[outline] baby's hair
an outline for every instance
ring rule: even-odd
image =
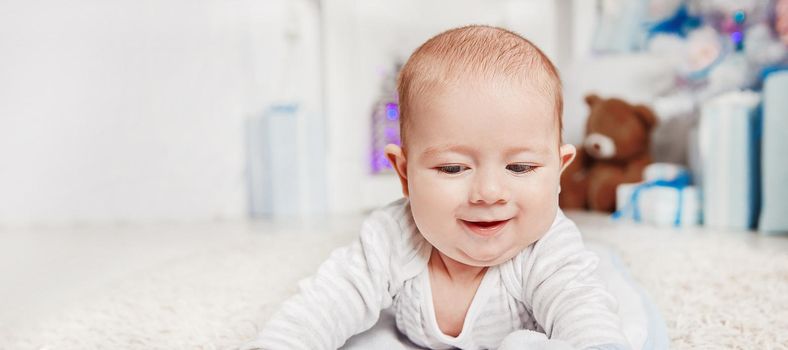
[[[424,97],[432,90],[471,76],[489,80],[500,79],[518,83],[524,83],[554,100],[560,143],[562,128],[561,118],[563,107],[561,83],[557,70],[547,56],[532,43],[518,34],[504,29],[481,25],[471,25],[449,30],[434,36],[419,47],[410,57],[400,72],[397,85],[400,110],[400,128],[401,144],[405,146],[411,105],[417,98]]]

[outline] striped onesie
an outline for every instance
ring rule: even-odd
[[[547,233],[539,240],[508,261],[487,269],[468,310],[461,333],[456,337],[443,334],[438,327],[434,311],[427,264],[433,247],[420,234],[413,220],[407,199],[401,199],[371,214],[363,223],[359,239],[349,246],[335,250],[314,276],[302,282],[300,293],[285,301],[278,313],[269,321],[256,340],[244,345],[241,349],[336,349],[343,345],[347,339],[372,327],[377,321],[383,309],[391,308],[396,320],[397,328],[415,344],[432,349],[497,349],[509,334],[524,329],[545,333],[550,339],[544,342],[561,342],[577,349],[595,348],[628,349],[616,310],[616,301],[602,286],[594,274],[598,261],[595,255],[585,249],[578,229],[560,210]]]

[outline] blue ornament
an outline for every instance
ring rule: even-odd
[[[701,17],[690,15],[686,4],[682,4],[676,11],[676,13],[672,16],[656,23],[649,30],[649,38],[658,34],[674,34],[684,38],[692,30],[701,26]]]
[[[746,14],[745,12],[741,10],[734,11],[733,18],[736,24],[742,24],[746,19]]]

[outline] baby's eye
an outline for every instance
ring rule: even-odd
[[[537,167],[531,165],[518,163],[513,163],[515,164],[510,164],[506,166],[506,169],[514,173],[519,174],[524,174],[532,171]]]
[[[445,166],[440,166],[435,169],[439,171],[439,172],[449,174],[457,174],[464,171],[468,169],[469,168],[461,165],[447,165]]]

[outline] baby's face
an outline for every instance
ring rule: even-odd
[[[426,239],[442,253],[459,262],[474,266],[492,266],[506,261],[537,240],[549,229],[557,213],[560,171],[574,157],[574,148],[570,145],[559,147],[559,133],[552,99],[539,95],[530,89],[479,84],[448,89],[434,94],[412,107],[406,149],[407,159],[399,158],[398,169],[406,168],[404,181],[416,224]]]

